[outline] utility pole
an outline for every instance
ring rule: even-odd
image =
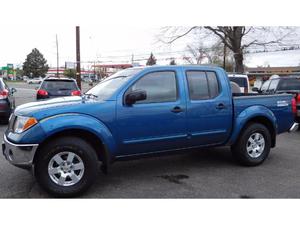
[[[134,63],[134,54],[132,54],[131,61],[132,67]]]
[[[59,74],[59,58],[58,45],[58,38],[56,33],[56,43],[57,57],[57,74],[56,74],[58,78]]]
[[[80,90],[81,88],[81,73],[80,56],[80,27],[78,26],[76,26],[76,66],[77,64],[76,69],[76,78],[77,84],[79,88]]]

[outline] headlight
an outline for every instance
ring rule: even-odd
[[[26,130],[38,123],[36,119],[32,117],[17,116],[17,118],[14,124],[13,131],[15,133],[21,133]]]

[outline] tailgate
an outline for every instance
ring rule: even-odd
[[[258,110],[260,111],[267,110],[271,110],[274,115],[276,119],[277,125],[277,133],[280,133],[288,131],[294,122],[294,117],[291,104],[293,96],[289,94],[278,94],[274,95],[262,95],[246,96],[248,95],[236,97],[233,98],[234,104],[234,113],[236,117],[247,108],[252,107],[253,109],[253,113],[259,113]],[[259,108],[254,106],[264,106]]]

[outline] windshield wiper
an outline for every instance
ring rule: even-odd
[[[82,96],[85,96],[89,98],[92,97],[94,98],[98,98],[98,96],[90,93],[88,94],[86,93]]]

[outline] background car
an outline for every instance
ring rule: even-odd
[[[27,82],[26,80],[27,84],[42,84],[40,83],[44,80],[41,78],[32,78],[34,79],[28,79]]]
[[[236,83],[237,84],[238,84],[241,90],[241,93],[249,93],[250,88],[248,76],[243,74],[228,74],[229,80]]]
[[[44,79],[42,83],[38,89],[37,90],[37,94],[36,96],[37,100],[42,99],[53,98],[53,97],[74,96],[80,96],[81,92],[77,85],[76,81],[74,79],[57,77],[51,77]]]
[[[14,88],[9,88],[2,78],[0,78],[0,122],[3,123],[7,123],[10,115],[13,110],[14,110],[15,106],[15,100],[13,94],[17,90]]]
[[[295,76],[294,78],[293,76],[287,77],[281,77],[277,76],[279,77],[273,77],[268,80],[264,82],[260,89],[256,88],[253,88],[252,90],[262,94],[274,94],[289,93],[294,95],[293,111],[296,113],[296,121],[300,123],[300,78]]]

